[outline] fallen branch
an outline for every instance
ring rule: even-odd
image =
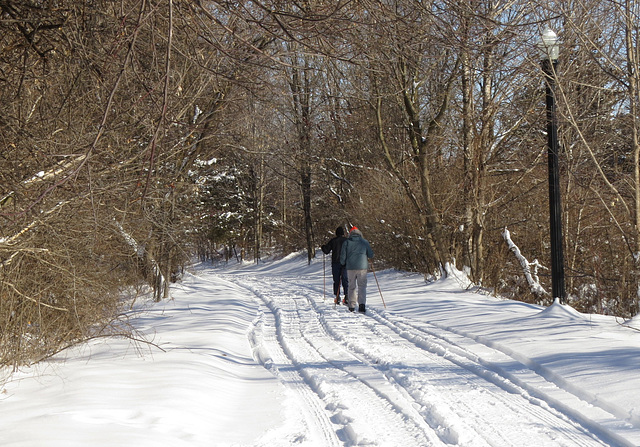
[[[24,298],[35,303],[40,306],[42,306],[56,310],[67,312],[69,312],[69,310],[65,308],[58,307],[47,304],[40,301],[24,294],[17,289],[14,285],[3,280],[1,284],[9,286],[14,292],[23,298]]]
[[[531,292],[538,297],[548,295],[548,293],[540,284],[535,269],[532,273],[531,266],[533,265],[537,268],[540,264],[536,259],[532,264],[521,254],[520,250],[511,239],[509,230],[505,227],[502,234],[505,241],[506,241],[510,251],[514,253],[521,266]]]

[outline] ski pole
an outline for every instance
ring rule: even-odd
[[[339,305],[339,297],[341,282],[342,275],[342,271],[341,269],[340,274],[338,286],[338,290],[336,295],[334,298],[334,308],[338,303]]]
[[[323,302],[326,298],[326,273],[325,260],[326,256],[323,252]]]
[[[370,262],[370,264],[374,277],[375,280],[381,297],[385,310],[386,308],[386,304],[383,298],[383,297],[380,286],[379,287],[379,282],[378,282],[374,267],[372,262]]]

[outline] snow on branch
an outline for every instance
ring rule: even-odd
[[[160,267],[158,263],[146,250],[144,246],[139,244],[132,235],[128,233],[118,221],[114,218],[113,220],[121,235],[130,247],[132,247],[134,254],[140,259],[144,260],[148,256],[150,264],[151,264],[154,277],[159,278],[159,283],[158,285],[160,289],[164,286],[165,280],[164,276],[161,271]]]
[[[40,220],[35,220],[15,234],[9,237],[4,237],[0,236],[0,245],[4,245],[7,247],[15,246],[21,236],[37,226],[44,216],[50,215],[64,205],[69,203],[71,201],[62,201],[64,202],[59,202],[49,210],[41,214]],[[38,252],[44,252],[48,250],[35,248],[30,249],[26,248],[16,248],[14,252],[6,259],[0,262],[0,269],[8,266],[12,262],[13,258],[21,252],[27,251]]]
[[[502,234],[509,248],[518,260],[522,268],[531,292],[538,297],[549,294],[541,285],[537,274],[537,270],[540,265],[537,259],[530,263],[522,254],[520,250],[511,239],[509,230],[505,227]],[[531,269],[532,265],[535,269]]]

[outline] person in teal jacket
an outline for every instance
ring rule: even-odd
[[[352,227],[347,240],[343,242],[341,249],[340,262],[346,268],[347,272],[349,286],[348,293],[348,306],[350,311],[354,312],[356,304],[359,304],[358,311],[364,313],[366,309],[366,294],[368,263],[369,259],[373,258],[374,254],[368,241],[363,236],[361,231],[356,227]]]

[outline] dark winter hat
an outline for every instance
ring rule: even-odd
[[[336,232],[336,236],[343,236],[344,234],[344,230],[342,226],[341,226],[337,228],[335,234]]]

